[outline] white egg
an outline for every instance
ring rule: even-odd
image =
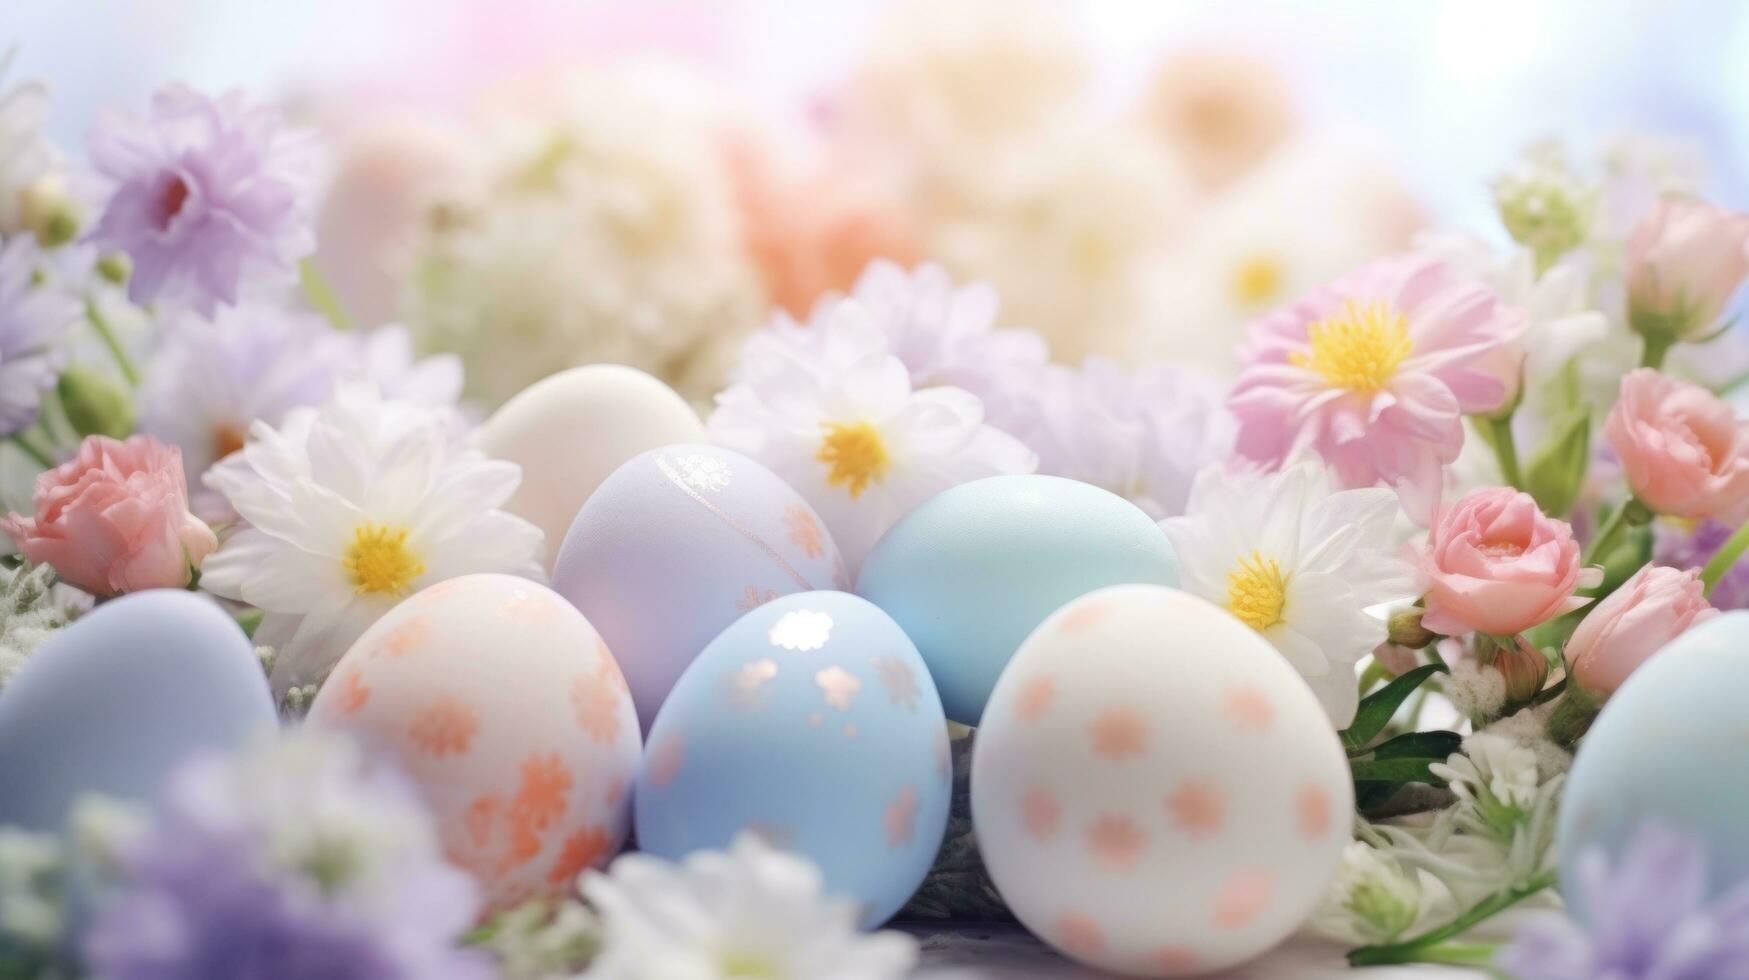
[[[647,450],[668,444],[705,442],[705,431],[695,411],[684,399],[659,380],[634,368],[615,364],[595,364],[562,371],[537,382],[510,399],[483,424],[474,437],[476,446],[487,455],[521,465],[522,482],[505,508],[542,528],[547,542],[545,565],[549,571],[576,513],[601,482],[621,464]]]
[[[1056,611],[1023,643],[997,682],[979,730],[972,765],[972,812],[984,860],[1005,902],[1027,927],[1064,953],[1098,967],[1141,976],[1181,976],[1222,968],[1260,955],[1299,927],[1325,893],[1348,837],[1353,788],[1341,744],[1311,690],[1264,639],[1217,606],[1165,586],[1123,585],[1091,592]]]

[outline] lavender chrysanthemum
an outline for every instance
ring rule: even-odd
[[[365,763],[353,742],[304,729],[290,733],[234,759],[209,757],[189,762],[176,774],[150,828],[124,853],[122,884],[103,900],[83,946],[92,974],[110,980],[226,980],[237,977],[273,977],[288,980],[485,980],[493,975],[488,955],[455,945],[478,911],[477,891],[465,873],[443,862],[431,823],[407,783],[392,771]]]
[[[1749,977],[1749,882],[1738,883],[1716,899],[1708,900],[1708,866],[1704,847],[1667,827],[1650,823],[1641,827],[1612,868],[1605,854],[1594,850],[1581,861],[1577,882],[1567,883],[1581,892],[1587,921],[1583,926],[1556,912],[1529,922],[1501,952],[1496,964],[1510,976],[1538,980],[1714,980],[1727,977]]]
[[[43,257],[33,237],[25,233],[0,241],[0,437],[10,436],[34,422],[43,391],[54,384],[63,361],[63,342],[68,329],[81,316],[78,301],[55,286],[36,282]]]
[[[315,249],[304,173],[305,137],[285,129],[275,111],[246,105],[238,91],[214,100],[182,86],[172,86],[154,95],[147,119],[113,115],[92,133],[88,146],[93,167],[114,186],[90,238],[93,243],[128,254],[134,263],[128,294],[135,303],[187,305],[210,315],[219,304],[234,304],[246,280],[291,281],[298,261]]]
[[[1660,521],[1654,528],[1654,563],[1680,569],[1701,568],[1716,554],[1733,532],[1733,527],[1707,518],[1690,528],[1674,523]],[[1723,575],[1707,597],[1716,609],[1729,610],[1749,607],[1749,564],[1739,563]]]

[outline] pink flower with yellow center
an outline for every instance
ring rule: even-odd
[[[1507,387],[1488,367],[1487,356],[1522,333],[1527,323],[1521,310],[1504,305],[1492,290],[1435,259],[1414,254],[1379,260],[1254,323],[1241,353],[1246,364],[1228,399],[1239,426],[1236,448],[1239,454],[1274,470],[1307,449],[1323,457],[1346,489],[1386,485],[1396,488],[1410,517],[1424,524],[1430,521],[1439,499],[1442,469],[1457,457],[1463,441],[1462,415],[1494,413],[1506,401]]]

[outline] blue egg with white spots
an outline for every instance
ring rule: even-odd
[[[181,590],[155,590],[125,596],[100,605],[57,633],[19,671],[0,694],[0,822],[48,832],[60,828],[76,800],[86,792],[127,800],[152,800],[176,766],[200,751],[231,751],[257,732],[274,728],[277,718],[264,673],[252,645],[234,619],[209,598]]]
[[[1715,617],[1676,638],[1640,666],[1610,698],[1581,743],[1565,785],[1557,837],[1563,892],[1575,916],[1585,918],[1583,889],[1576,887],[1581,856],[1598,848],[1614,862],[1644,821],[1655,820],[1705,846],[1709,860],[1709,887],[1715,895],[1749,878],[1749,714],[1749,611],[1734,611]]]
[[[951,794],[951,766],[945,718],[937,691],[916,648],[893,620],[867,601],[843,592],[817,591],[783,596],[748,612],[713,640],[683,673],[655,719],[633,799],[639,848],[675,860],[697,850],[726,848],[738,833],[751,830],[776,846],[802,853],[820,865],[828,892],[846,895],[860,903],[862,926],[875,927],[899,910],[924,880],[943,839]]]
[[[1136,505],[1104,489],[1069,479],[1036,474],[985,478],[953,487],[924,502],[885,533],[862,565],[856,591],[892,616],[915,642],[938,685],[949,718],[975,727],[999,675],[1021,644],[1054,610],[1089,592],[1118,584],[1178,585],[1178,560],[1159,525]]]

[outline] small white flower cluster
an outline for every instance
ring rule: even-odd
[[[0,569],[0,689],[4,688],[11,676],[57,631],[77,615],[83,604],[67,595],[71,590],[56,587],[53,570],[47,566],[22,566],[14,569]]]

